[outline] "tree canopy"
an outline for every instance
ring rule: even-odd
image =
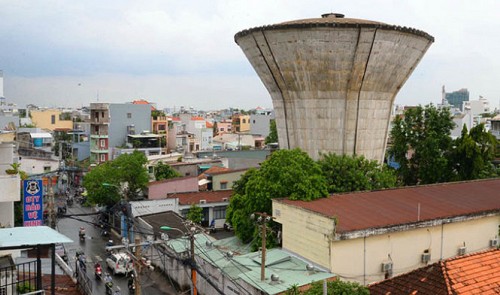
[[[387,166],[381,165],[375,160],[369,160],[361,156],[356,156],[338,155],[331,153],[322,156],[318,162],[325,177],[328,185],[328,193],[334,193],[373,190],[393,187],[397,186],[397,175],[395,171]]]
[[[155,178],[157,181],[165,179],[169,179],[178,177],[182,176],[179,172],[175,170],[169,165],[162,162],[158,162],[154,167],[154,174]]]
[[[424,184],[466,180],[498,176],[498,172],[490,162],[494,158],[497,140],[480,124],[469,131],[464,126],[460,137],[454,140],[449,136],[454,125],[451,114],[448,108],[439,109],[431,104],[424,107],[420,106],[406,111],[403,116],[399,116],[395,118],[391,132],[393,144],[388,150],[388,155],[401,165],[397,172],[405,185]]]
[[[250,215],[255,212],[265,212],[271,215],[272,205],[271,199],[287,197],[293,200],[312,200],[327,196],[328,192],[326,182],[321,172],[320,166],[305,153],[299,149],[292,150],[280,150],[271,154],[270,158],[263,162],[260,169],[251,169],[245,173],[242,177],[235,185],[235,193],[231,199],[226,218],[233,225],[236,234],[243,242],[249,242],[256,235],[256,226],[250,219]]]
[[[327,294],[330,295],[338,294],[347,295],[369,295],[370,293],[368,288],[357,283],[353,282],[347,282],[339,280],[336,280],[327,282]],[[312,283],[311,284],[311,288],[305,291],[300,291],[298,287],[294,286],[285,292],[286,295],[323,295],[323,285],[322,281],[317,281]]]
[[[83,185],[87,189],[89,201],[95,204],[108,205],[114,204],[121,199],[121,195],[127,201],[135,200],[140,197],[143,191],[147,187],[148,179],[148,174],[145,166],[147,159],[143,153],[136,151],[130,154],[123,154],[114,160],[103,163],[94,168],[84,176]]]
[[[191,204],[190,208],[186,216],[187,219],[197,224],[201,224],[203,217],[203,208],[200,207],[193,203],[194,204]]]
[[[277,143],[278,141],[278,135],[277,131],[276,122],[275,120],[270,120],[270,131],[269,135],[265,138],[265,144],[273,143]]]
[[[393,143],[388,152],[400,165],[399,174],[404,184],[409,185],[435,183],[449,181],[451,174],[447,154],[450,149],[452,141],[450,135],[454,125],[449,108],[443,108],[439,109],[431,104],[424,107],[420,106],[407,110],[403,116],[397,116],[393,122],[393,126],[391,132],[391,136]]]

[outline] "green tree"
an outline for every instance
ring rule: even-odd
[[[330,153],[322,156],[318,162],[325,177],[328,184],[328,192],[333,193],[372,190],[395,187],[397,184],[397,176],[394,170],[383,165],[379,165],[377,161],[373,160],[371,161],[361,156],[338,155]]]
[[[169,165],[162,162],[158,162],[154,167],[154,174],[155,178],[157,181],[165,179],[169,179],[178,177],[182,176],[180,173],[175,170]]]
[[[273,143],[277,143],[278,141],[278,135],[277,131],[276,122],[275,120],[270,120],[270,131],[269,135],[265,138],[265,144]]]
[[[472,128],[468,133],[467,128],[464,124],[460,137],[453,141],[453,146],[451,152],[452,169],[456,174],[456,180],[469,180],[481,178],[494,177],[498,175],[491,161],[495,158],[496,138],[484,129],[484,124],[481,124]]]
[[[128,201],[136,200],[140,197],[143,191],[147,187],[148,179],[148,174],[145,165],[147,160],[144,154],[135,150],[132,154],[123,154],[114,160],[103,163],[98,166],[93,168],[90,172],[86,174],[83,181],[83,185],[86,189],[91,203],[103,205],[111,205],[116,203],[122,198]]]
[[[370,293],[368,288],[357,283],[353,282],[347,282],[339,280],[336,280],[327,282],[327,295],[335,295],[339,294],[346,295],[369,295]],[[311,288],[305,291],[298,293],[297,292],[296,288],[292,287],[289,294],[317,295],[323,295],[323,285],[322,281],[317,281],[312,283],[311,284]]]
[[[403,116],[397,116],[393,122],[391,133],[393,144],[388,151],[389,156],[401,165],[398,171],[400,177],[405,185],[425,184],[443,182],[449,181],[452,177],[448,155],[452,141],[450,134],[454,125],[451,114],[448,108],[439,109],[431,104],[424,107],[420,106],[406,111]]]
[[[304,152],[299,149],[292,150],[280,150],[274,153],[265,161],[261,165],[260,170],[249,170],[235,186],[235,193],[231,199],[228,210],[229,214],[228,220],[233,226],[235,230],[235,234],[244,242],[248,242],[254,238],[258,233],[256,225],[249,218],[252,213],[257,212],[265,212],[271,215],[272,204],[271,199],[288,197],[293,200],[303,200],[308,201],[324,197],[328,194],[326,181],[321,172],[320,166],[315,162]],[[272,245],[274,239],[269,239],[269,245]]]
[[[200,207],[193,203],[194,204],[191,204],[190,208],[186,216],[187,219],[197,224],[201,224],[203,217],[203,208]]]

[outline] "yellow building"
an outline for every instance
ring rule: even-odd
[[[235,114],[232,118],[232,131],[237,133],[244,132],[249,132],[250,130],[250,115]]]
[[[316,263],[328,269],[342,279],[353,281],[366,285],[375,282],[422,267],[429,263],[468,253],[484,250],[498,245],[498,231],[500,223],[500,178],[487,180],[451,183],[367,192],[339,194],[309,202],[280,199],[273,199],[273,215],[276,221],[282,225],[282,247]]]
[[[35,126],[39,128],[48,129],[52,131],[59,130],[73,130],[73,123],[71,119],[67,120],[63,120],[61,117],[62,111],[55,109],[48,109],[46,110],[31,110],[30,114],[32,122]]]

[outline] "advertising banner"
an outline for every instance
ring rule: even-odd
[[[43,225],[43,191],[42,180],[24,180],[23,183],[23,226],[39,226]]]

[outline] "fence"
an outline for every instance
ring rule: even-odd
[[[0,268],[0,294],[5,295],[23,294],[39,290],[43,290],[41,283],[41,274],[37,274],[37,260],[18,264]]]
[[[75,270],[74,275],[76,276],[78,289],[79,289],[82,294],[86,295],[90,295],[92,294],[92,290],[93,288],[91,279],[87,276],[85,261],[82,262],[81,260],[77,259],[75,262]]]

